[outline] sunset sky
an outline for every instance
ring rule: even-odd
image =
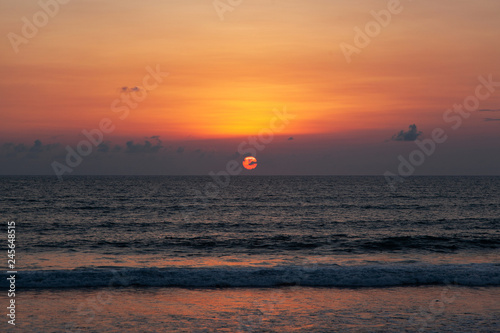
[[[110,119],[113,130],[103,133],[102,142],[68,174],[205,174],[225,169],[229,160],[243,161],[239,146],[263,131],[274,133],[257,153],[258,167],[240,174],[366,174],[381,175],[388,170],[397,174],[399,154],[407,159],[418,146],[414,140],[432,139],[433,130],[440,127],[448,138],[415,169],[415,174],[500,174],[500,2],[496,0],[400,0],[381,1],[367,0],[274,0],[214,1],[157,0],[139,1],[64,0],[18,1],[0,0],[0,53],[0,174],[54,174],[52,161],[65,165],[66,146],[74,148],[86,138],[81,132],[98,129],[103,119]],[[375,23],[374,14],[382,12],[392,14],[372,35],[368,44],[346,58],[341,45],[356,47],[355,36],[370,22]],[[443,116],[447,110],[476,95],[478,89],[485,96],[467,118],[451,112],[447,122]],[[271,124],[277,113],[293,115],[274,132]],[[484,87],[479,77],[498,83]],[[163,73],[155,79],[150,73],[155,70]],[[47,4],[49,15],[44,13],[40,4]]]

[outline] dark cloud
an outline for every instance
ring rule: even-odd
[[[2,156],[9,157],[15,157],[19,154],[24,154],[22,155],[28,154],[25,156],[32,158],[37,158],[40,153],[52,151],[55,148],[60,147],[60,144],[56,143],[57,144],[49,144],[45,145],[38,139],[34,141],[33,146],[28,147],[22,143],[18,144],[10,143],[4,143],[0,148],[0,152]]]
[[[110,145],[106,143],[102,143],[97,146],[97,150],[98,152],[102,152],[106,153],[110,151]]]
[[[293,137],[289,137],[288,140],[294,140],[294,138]]]
[[[9,157],[14,157],[18,154],[27,151],[27,147],[23,144],[16,144],[9,142],[10,143],[5,143],[1,146],[0,151],[2,156]]]
[[[142,137],[129,137],[123,141],[103,141],[104,145],[99,147],[93,147],[93,153],[84,157],[84,162],[73,170],[72,175],[94,174],[109,175],[149,174],[154,175],[207,175],[211,172],[217,173],[225,169],[229,160],[236,160],[239,165],[244,157],[235,151],[241,142],[240,138],[211,141],[201,140],[177,141],[165,140],[160,150],[156,153],[131,153],[127,151],[153,151],[155,144],[154,139],[149,139],[150,144]],[[287,140],[290,134],[258,153],[259,167],[254,170],[254,174],[278,175],[335,175],[379,175],[388,169],[396,173],[399,164],[396,157],[402,148],[395,146],[407,145],[403,142],[383,145],[378,143],[384,138],[384,134],[377,131],[362,133],[371,141],[371,145],[359,145],[357,141],[352,143],[348,140],[337,145],[332,145],[332,137],[321,138],[315,141],[307,136],[300,135],[299,141],[306,138],[307,144],[297,146]],[[457,136],[448,142],[446,153],[433,155],[437,162],[423,164],[416,174],[443,175],[474,174],[499,175],[500,156],[490,153],[498,149],[498,140],[480,136],[476,138],[472,136]],[[0,142],[0,174],[44,174],[56,176],[51,165],[54,160],[65,165],[67,141],[54,141],[44,137],[39,139],[41,143],[22,141],[17,142],[12,139]],[[500,119],[500,113],[482,113],[481,121],[487,116]],[[497,127],[499,121],[482,124],[486,127]],[[52,148],[44,140],[51,143],[60,142],[59,148]],[[181,146],[185,151],[181,154],[176,152]],[[18,154],[13,157],[4,157],[4,154]],[[76,150],[76,142],[71,142],[71,147]],[[391,135],[386,132],[385,138],[390,140]],[[216,153],[210,156],[212,149],[216,149]],[[424,138],[426,132],[417,138]],[[125,141],[131,141],[128,148]],[[98,152],[99,148],[107,152]],[[30,155],[38,156],[30,159]],[[405,133],[409,127],[404,127]],[[193,151],[199,148],[198,153]]]
[[[207,152],[206,152],[200,148],[199,148],[195,150],[194,149],[195,156],[198,158],[204,158],[207,154]]]
[[[178,147],[177,151],[175,152],[179,153],[183,153],[185,149],[183,148],[185,147]]]
[[[156,153],[162,148],[161,143],[156,143],[158,144],[154,145],[149,141],[146,140],[144,144],[136,144],[135,145],[133,141],[130,141],[126,142],[126,152],[131,153]]]
[[[33,153],[38,153],[43,151],[43,146],[41,141],[39,140],[35,140],[34,144],[30,149],[29,151]]]
[[[134,92],[141,91],[142,89],[142,88],[137,86],[131,87],[124,86],[120,88],[120,91],[123,92]]]
[[[20,153],[25,152],[29,149],[23,144],[19,144],[14,146],[14,144],[10,144],[13,145],[13,148],[16,153]]]
[[[500,118],[484,118],[484,121],[488,122],[499,121],[500,121]]]
[[[10,142],[8,143],[4,143],[1,148],[2,151],[5,152],[10,152],[19,153],[24,152],[28,150],[26,146],[23,144],[15,144]]]
[[[156,135],[154,136],[152,136],[148,138],[146,138],[146,140],[149,139],[156,140],[154,141],[158,144],[156,145],[161,145],[163,143],[161,139],[160,141],[160,136]]]
[[[481,109],[478,111],[485,112],[500,112],[500,109]]]
[[[406,131],[401,130],[399,133],[392,136],[391,140],[396,141],[415,141],[422,133],[423,132],[417,130],[417,125],[413,124],[409,126],[409,130],[405,132]]]

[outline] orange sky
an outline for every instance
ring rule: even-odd
[[[498,1],[401,1],[402,12],[393,16],[389,24],[348,65],[338,45],[343,42],[353,44],[355,26],[362,27],[373,19],[369,12],[387,9],[387,1],[248,1],[225,13],[222,22],[210,1],[195,4],[184,1],[125,1],[119,3],[108,1],[76,1],[60,6],[59,12],[26,44],[21,44],[16,55],[7,37],[1,42],[2,56],[0,87],[1,94],[2,134],[5,138],[59,135],[70,137],[85,128],[94,128],[103,117],[118,118],[110,109],[110,103],[119,96],[120,87],[140,86],[148,66],[159,66],[171,75],[122,121],[118,121],[115,135],[136,136],[159,135],[164,138],[243,136],[256,133],[268,125],[274,107],[286,105],[298,118],[284,130],[284,134],[333,133],[374,129],[397,128],[416,122],[421,126],[438,125],[442,113],[450,104],[461,100],[473,90],[478,75],[500,73],[500,30]],[[30,17],[40,9],[36,1],[11,2],[3,0],[0,28],[4,36],[12,32],[20,34],[23,16]],[[486,102],[491,107],[498,106],[498,94]]]
[[[399,1],[398,11],[371,41],[347,62],[340,46],[343,42],[355,46],[355,27],[365,29],[365,25],[374,20],[372,11],[388,10],[389,3],[398,1],[256,0],[246,1],[224,13],[222,21],[211,1],[160,0],[140,1],[72,1],[58,5],[57,12],[24,43],[12,46],[12,34],[23,37],[24,16],[30,23],[42,9],[37,1],[0,1],[1,60],[0,65],[0,141],[30,144],[38,138],[45,143],[73,144],[82,138],[81,130],[97,128],[102,118],[110,118],[116,128],[106,136],[106,141],[121,142],[155,136],[172,141],[243,138],[268,128],[275,108],[285,108],[296,116],[279,134],[283,136],[308,136],[356,138],[357,142],[382,142],[412,123],[428,135],[434,127],[444,127],[443,111],[474,93],[480,75],[491,75],[500,82],[500,3],[496,0]],[[113,112],[112,104],[121,94],[130,95],[134,89],[144,93],[142,85],[148,66],[169,73],[157,87],[147,92],[147,97],[127,113]],[[500,119],[500,112],[477,112],[465,121],[459,137],[483,135],[499,139],[499,121],[484,121],[485,118]],[[480,104],[481,109],[500,109],[500,89]],[[46,3],[54,4],[56,0],[42,0]]]

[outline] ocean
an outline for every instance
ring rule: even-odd
[[[61,181],[49,176],[2,176],[0,180],[2,195],[0,203],[5,236],[1,247],[7,272],[7,222],[15,221],[16,326],[7,324],[8,316],[3,315],[6,329],[27,332],[406,332],[500,332],[500,177],[409,177],[393,191],[381,176],[241,176],[222,178],[199,176],[72,176]],[[0,301],[7,315],[9,281],[2,278]]]

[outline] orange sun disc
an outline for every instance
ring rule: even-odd
[[[249,170],[254,169],[257,167],[257,160],[255,157],[249,156],[244,159],[242,163],[245,168]]]

